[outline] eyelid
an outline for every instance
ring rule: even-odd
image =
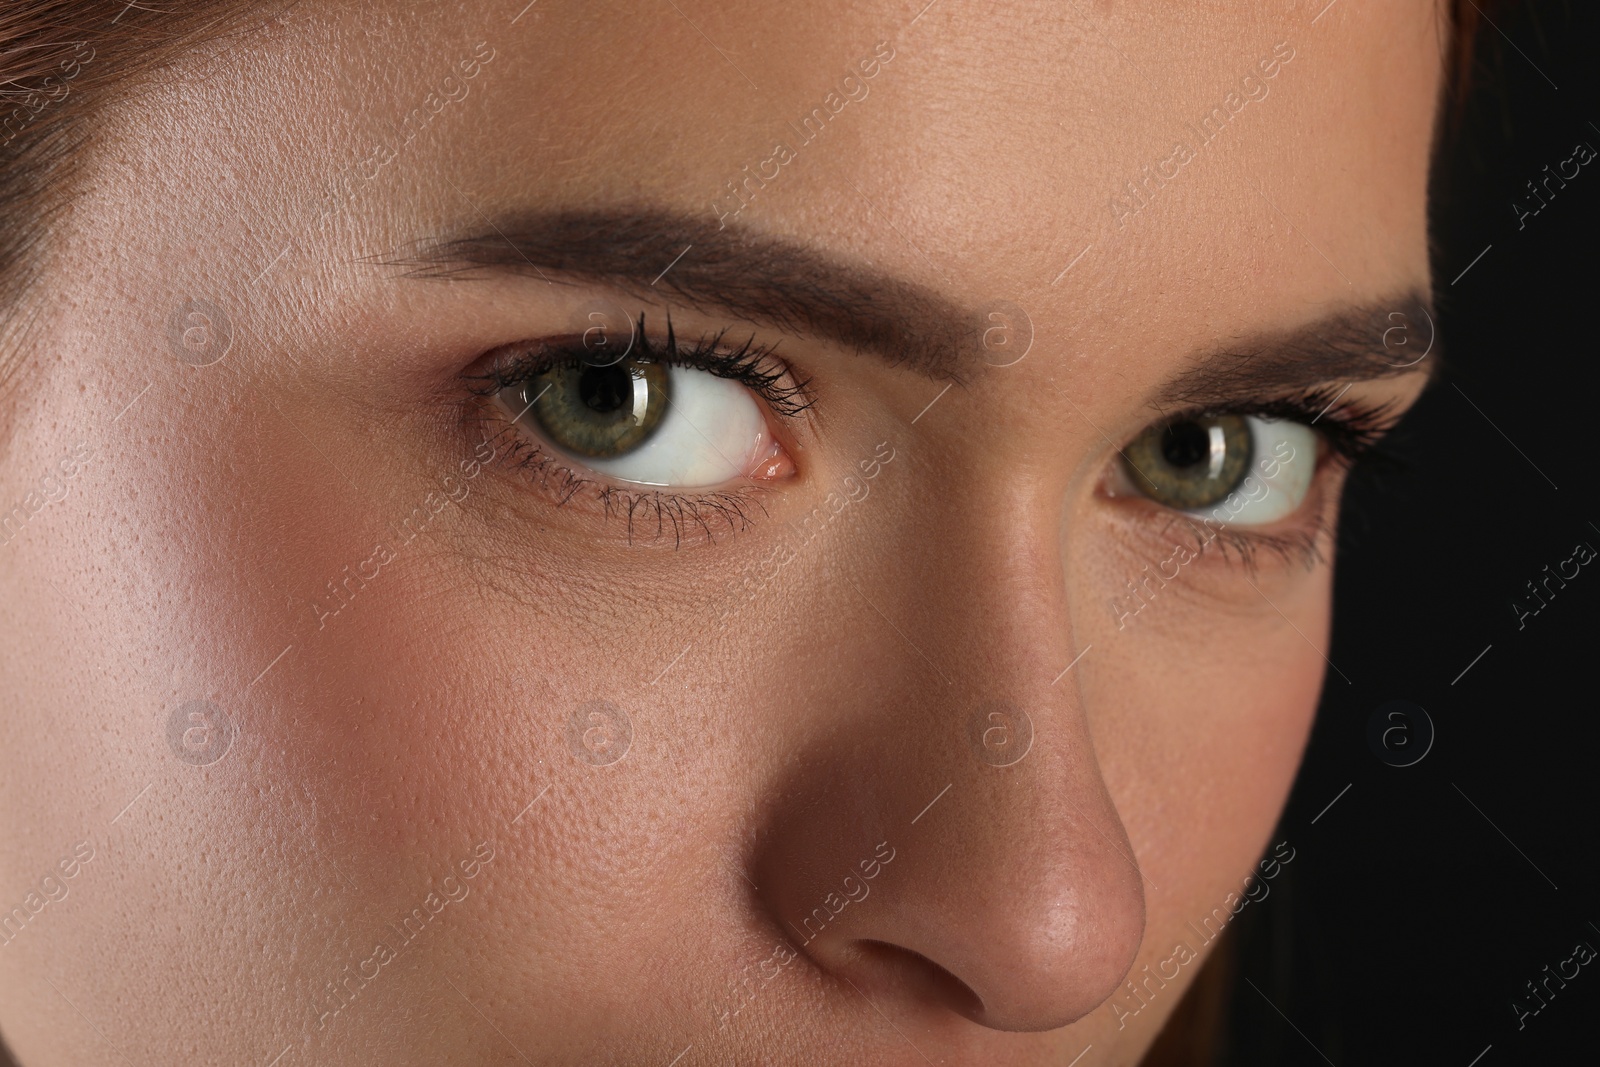
[[[1297,392],[1261,399],[1246,399],[1231,403],[1177,412],[1166,416],[1166,421],[1204,416],[1227,415],[1251,416],[1263,419],[1301,422],[1315,429],[1327,444],[1330,453],[1352,462],[1371,454],[1404,413],[1394,401],[1372,403],[1344,399],[1350,387],[1329,383]]]
[[[775,415],[788,419],[799,415],[816,402],[809,379],[798,378],[789,362],[777,353],[778,342],[758,344],[754,334],[735,347],[725,343],[731,327],[700,334],[691,344],[680,343],[668,313],[665,336],[655,336],[647,329],[645,313],[641,312],[626,354],[642,359],[655,359],[675,366],[703,371],[741,383],[764,400]],[[480,393],[487,395],[523,382],[535,374],[563,364],[572,365],[589,360],[593,350],[580,335],[565,334],[527,342],[515,342],[490,351],[476,365],[487,364],[481,372],[466,374],[467,380],[481,383]]]

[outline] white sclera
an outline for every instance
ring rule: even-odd
[[[758,402],[745,385],[701,370],[669,366],[671,400],[659,426],[645,443],[626,455],[609,459],[581,458],[583,466],[620,481],[675,488],[710,487],[731,481],[744,474],[765,436],[766,424]]]
[[[1231,513],[1227,501],[1193,513],[1237,525],[1255,525],[1273,522],[1292,514],[1302,505],[1311,484],[1318,458],[1317,432],[1303,423],[1287,420],[1270,420],[1246,416],[1255,443],[1248,475],[1229,498],[1243,505]]]

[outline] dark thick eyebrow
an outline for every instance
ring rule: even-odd
[[[421,242],[411,254],[384,260],[418,278],[466,278],[498,273],[527,274],[553,284],[600,283],[649,300],[670,297],[701,312],[715,310],[755,324],[834,343],[934,377],[964,380],[984,365],[983,330],[993,324],[978,310],[928,286],[819,249],[794,238],[761,232],[743,224],[654,206],[593,211],[525,211],[481,219],[488,226]],[[1207,406],[1292,393],[1332,382],[1372,379],[1433,371],[1438,351],[1418,359],[1434,339],[1432,308],[1419,290],[1371,305],[1343,307],[1309,325],[1256,335],[1209,351],[1157,390],[1153,402],[1158,409]]]
[[[980,313],[931,288],[819,250],[795,239],[761,232],[735,222],[722,225],[715,217],[644,208],[606,211],[529,212],[487,219],[488,229],[424,242],[413,255],[386,261],[409,269],[413,278],[469,277],[488,272],[527,273],[557,284],[602,283],[644,298],[670,297],[699,311],[716,309],[748,322],[835,343],[850,351],[877,354],[894,366],[905,366],[935,378],[961,378],[964,365],[981,365],[983,325]]]
[[[1438,372],[1440,357],[1436,318],[1428,298],[1417,289],[1374,304],[1343,307],[1307,325],[1257,334],[1234,343],[1213,348],[1158,390],[1152,403],[1158,410],[1218,406],[1242,400],[1285,396],[1329,383],[1362,381]]]

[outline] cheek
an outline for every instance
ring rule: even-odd
[[[1098,763],[1146,877],[1147,915],[1144,939],[1131,971],[1156,970],[1180,942],[1204,955],[1211,948],[1193,931],[1255,867],[1293,783],[1318,700],[1325,664],[1315,647],[1326,648],[1330,584],[1326,567],[1311,574],[1299,573],[1293,588],[1257,581],[1305,636],[1304,640],[1263,602],[1259,613],[1175,600],[1159,605],[1165,611],[1123,632],[1101,622],[1093,605],[1074,613],[1093,649],[1078,668]],[[1135,1025],[1154,1033],[1202,965],[1199,959],[1188,963]],[[1113,1008],[1101,1007],[1094,1016],[1107,1031],[1116,1030]],[[1137,1008],[1131,994],[1120,999]]]
[[[1077,647],[1094,646],[1074,672],[1081,689],[1100,766],[1140,862],[1162,892],[1151,892],[1147,942],[1170,952],[1162,924],[1176,927],[1209,911],[1251,869],[1271,832],[1298,768],[1327,666],[1318,650],[1327,648],[1332,571],[1324,564],[1311,571],[1262,568],[1251,590],[1241,569],[1205,566],[1218,560],[1202,557],[1155,595],[1143,612],[1120,631],[1106,601],[1120,593],[1131,564],[1123,550],[1092,545],[1073,554],[1074,636]]]
[[[1264,602],[1252,613],[1166,597],[1168,587],[1125,632],[1094,619],[1084,629],[1100,628],[1092,653],[1107,653],[1095,663],[1086,656],[1081,683],[1102,770],[1138,853],[1158,883],[1230,882],[1252,865],[1281,809],[1299,765],[1327,666],[1317,650],[1327,645],[1329,587],[1327,568],[1320,568],[1290,589],[1256,581],[1295,625],[1291,627]]]
[[[468,946],[474,908],[526,909],[502,874],[509,864],[508,823],[543,784],[527,772],[555,762],[535,739],[559,735],[533,713],[546,702],[510,684],[515,665],[562,658],[545,649],[504,646],[505,622],[476,617],[481,598],[463,595],[458,557],[420,538],[364,583],[359,574],[376,541],[398,547],[389,527],[439,484],[436,472],[384,482],[385,462],[318,438],[362,486],[354,491],[269,403],[245,406],[202,394],[183,412],[155,389],[116,426],[124,440],[96,442],[119,459],[114,478],[84,472],[80,493],[43,514],[49,536],[13,543],[14,562],[37,580],[17,583],[0,612],[13,639],[0,657],[6,690],[25,693],[29,718],[7,717],[0,732],[12,757],[0,782],[0,804],[46,848],[0,828],[0,868],[12,886],[37,875],[74,841],[90,838],[97,852],[70,884],[69,915],[47,911],[0,965],[0,984],[20,966],[41,969],[50,954],[101,959],[126,987],[195,988],[222,1014],[243,1017],[289,990],[319,989],[372,952],[372,941],[422,902],[426,883],[453,873],[479,840],[501,846],[467,898],[440,913],[437,946]],[[178,760],[169,744],[169,713],[186,700],[214,700],[239,728],[231,749],[203,767]],[[353,597],[321,630],[310,604],[347,576]],[[162,1047],[163,994],[150,994],[149,1030],[127,1032],[134,1046]],[[413,963],[383,969],[384,996],[404,997]],[[283,1009],[285,1027],[315,1027],[304,997]],[[106,958],[98,948],[142,930],[140,948]],[[292,417],[313,434],[333,420],[289,406]],[[148,435],[170,443],[157,458],[136,444]],[[214,933],[203,954],[191,942],[196,928]],[[93,650],[94,671],[70,649]],[[184,434],[163,432],[167,422],[183,422]],[[476,892],[501,878],[499,894]]]

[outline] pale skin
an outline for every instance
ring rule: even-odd
[[[1106,486],[1119,448],[1158,418],[1154,398],[1209,351],[1429,289],[1424,194],[1442,63],[1439,12],[1427,2],[1311,4],[935,4],[670,6],[312,3],[221,52],[208,50],[120,104],[84,165],[85,192],[55,231],[0,460],[0,504],[22,500],[81,441],[89,456],[0,551],[0,750],[0,906],[20,903],[83,840],[94,853],[0,950],[0,1030],[23,1064],[303,1063],[945,1063],[1136,1063],[1201,965],[1189,961],[1133,1015],[1124,975],[1157,965],[1269,855],[1326,669],[1332,564],[1263,554],[1252,571],[1207,550],[1129,623],[1106,606],[1144,566],[1169,558],[1171,511]],[[583,491],[566,503],[515,466],[461,375],[497,346],[563,334],[608,299],[657,328],[771,342],[816,399],[796,418],[771,417],[783,460],[740,477],[761,493],[747,528],[642,536]],[[982,316],[1002,302],[1026,311],[1033,345],[966,360],[957,386],[813,335],[645,284],[673,259],[670,246],[636,285],[501,271],[456,281],[411,278],[387,262],[512,213],[648,208],[718,225],[728,188],[881,41],[894,55],[731,223],[922,287]],[[1294,57],[1135,213],[1110,203],[1282,41]],[[226,757],[202,767],[176,759],[166,733],[173,708],[203,698],[239,725]],[[626,710],[633,734],[624,759],[602,766],[576,758],[565,731],[574,709],[599,699]],[[1033,747],[1009,767],[980,759],[968,735],[974,709],[1000,699],[1028,711]],[[209,367],[174,358],[173,311],[200,296],[230,318],[232,348]],[[364,165],[407,113],[472,56],[477,72],[384,166]],[[1345,399],[1410,404],[1427,365],[1353,385]],[[870,888],[814,940],[796,925],[849,877]],[[1285,529],[1335,512],[1341,472],[1328,464]],[[782,532],[820,505],[839,513],[774,570]],[[431,493],[456,496],[401,548],[393,528]],[[429,921],[391,960],[374,950],[419,905]],[[356,192],[323,218],[317,197],[352,167]],[[870,493],[840,509],[827,495],[871,468]],[[371,577],[339,603],[327,591],[349,568]],[[768,575],[752,595],[728,592],[745,570]]]

